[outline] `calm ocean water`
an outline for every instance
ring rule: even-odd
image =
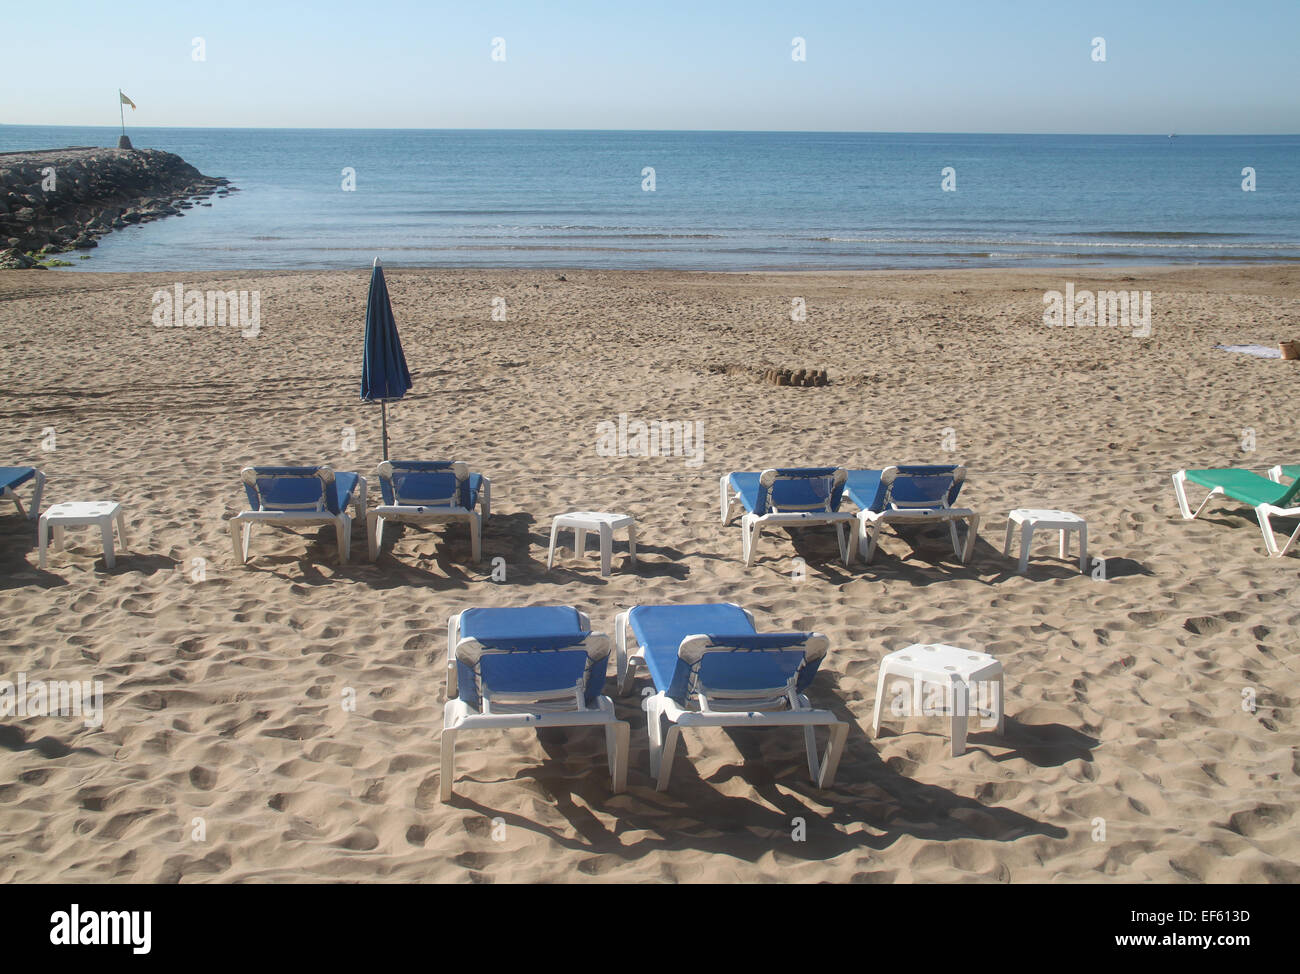
[[[132,129],[134,145],[174,151],[208,175],[229,177],[241,192],[173,218],[112,233],[77,267],[89,270],[358,267],[380,255],[388,265],[714,269],[718,270],[1070,265],[1112,263],[1300,260],[1300,136],[1084,136],[774,133],[371,130]],[[114,128],[0,126],[0,151],[116,143]],[[1256,191],[1242,191],[1243,168],[1256,170]],[[955,170],[955,192],[941,190],[944,167]],[[344,167],[355,169],[355,191],[342,190]],[[646,166],[654,169],[654,191],[644,190]]]

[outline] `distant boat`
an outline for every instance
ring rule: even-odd
[[[1167,139],[1173,139],[1177,137],[1176,134],[1169,134]]]

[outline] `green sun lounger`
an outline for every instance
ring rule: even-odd
[[[1274,467],[1269,475],[1277,475],[1272,479],[1244,469],[1183,469],[1174,474],[1173,479],[1180,511],[1184,519],[1193,519],[1200,515],[1212,498],[1222,496],[1254,507],[1268,554],[1277,558],[1285,555],[1300,537],[1300,525],[1280,549],[1271,525],[1271,517],[1300,518],[1300,467]],[[1189,508],[1185,486],[1188,481],[1206,488],[1209,492],[1194,513]],[[1279,482],[1286,475],[1293,479],[1289,485]]]

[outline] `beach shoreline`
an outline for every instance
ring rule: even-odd
[[[90,529],[69,530],[69,548],[38,569],[33,522],[0,514],[4,678],[103,680],[103,726],[55,717],[6,720],[3,881],[533,881],[1300,882],[1293,761],[1297,558],[1267,559],[1252,514],[1224,501],[1202,521],[1181,521],[1169,477],[1177,468],[1295,464],[1293,400],[1300,364],[1222,353],[1213,346],[1300,338],[1300,265],[1211,265],[786,272],[384,267],[414,388],[387,411],[393,457],[464,460],[492,478],[492,513],[475,566],[463,527],[400,530],[372,565],[358,524],[348,566],[338,565],[333,530],[259,531],[248,566],[235,566],[224,518],[245,506],[238,470],[249,463],[313,462],[372,476],[379,459],[379,413],[357,401],[368,271],[0,272],[0,332],[5,352],[3,463],[41,466],[48,503],[112,497],[125,507],[131,551],[106,571]],[[575,604],[604,632],[630,604],[732,600],[755,612],[759,629],[826,632],[832,649],[809,695],[851,725],[835,788],[811,787],[798,732],[686,732],[669,791],[657,794],[648,776],[645,718],[634,696],[615,700],[632,733],[629,792],[611,796],[600,734],[511,732],[462,738],[454,802],[437,801],[446,618],[470,606]],[[857,469],[907,461],[965,463],[970,475],[961,500],[985,516],[972,563],[960,565],[945,542],[886,535],[872,565],[840,565],[832,530],[766,534],[753,568],[740,559],[740,531],[717,517],[720,473],[828,463]],[[973,728],[968,753],[951,757],[945,720],[895,718],[878,740],[869,735],[878,663],[882,655],[924,641],[992,653],[1007,669],[1007,734]],[[1025,577],[1000,550],[1007,511],[1052,507],[1085,515],[1100,578],[1040,543]],[[632,513],[640,529],[636,567],[617,549],[611,577],[567,551],[545,569],[551,517],[583,509]],[[1119,327],[1052,327],[1044,322],[1047,294],[1072,287],[1150,293],[1150,335]],[[702,424],[703,457],[599,455],[597,425],[622,418]],[[257,294],[258,327],[159,325],[156,314],[175,289]],[[828,387],[776,387],[756,373],[780,368],[827,370]]]

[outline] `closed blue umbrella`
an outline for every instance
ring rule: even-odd
[[[383,459],[388,460],[388,444],[386,420],[386,402],[400,400],[413,384],[403,353],[380,262],[376,257],[373,267],[366,313],[363,368],[360,396],[363,402],[380,402],[382,419]]]

